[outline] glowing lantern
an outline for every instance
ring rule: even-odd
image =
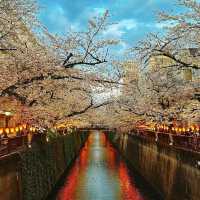
[[[6,128],[5,131],[8,135],[10,132],[9,128]]]
[[[19,126],[19,130],[22,131],[23,127],[21,126]]]
[[[32,127],[32,132],[35,132],[36,130],[36,128]]]
[[[26,124],[25,124],[22,125],[25,130],[27,126]]]
[[[8,111],[7,111],[3,113],[7,116],[13,115],[12,114],[12,113]]]
[[[19,131],[19,127],[16,127],[15,130],[17,133]]]
[[[31,126],[29,130],[32,132],[33,129],[32,128]]]
[[[0,134],[3,134],[3,128],[0,128]]]
[[[10,130],[11,133],[14,133],[15,131],[14,127],[13,129],[12,127]]]

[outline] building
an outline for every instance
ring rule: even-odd
[[[23,123],[23,118],[22,113],[23,107],[20,102],[10,97],[0,97],[0,128],[4,128],[9,127],[9,128],[16,127],[18,125]]]
[[[156,55],[152,55],[148,61],[148,66],[150,71],[165,70],[169,69],[169,71],[173,71],[170,69],[174,68],[176,68],[172,66],[177,64],[176,63],[173,59],[163,55],[158,55],[154,54]],[[198,66],[200,63],[200,49],[198,48],[186,48],[188,49],[184,49],[180,50],[180,54],[176,57],[179,58],[184,62],[194,64]],[[200,66],[199,69],[193,69],[191,68],[174,71],[179,79],[185,81],[200,81]],[[176,72],[179,71],[179,73]],[[168,75],[170,75],[169,72]]]

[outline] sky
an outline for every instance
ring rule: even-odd
[[[48,28],[50,32],[59,34],[63,35],[70,29],[77,31],[81,31],[86,30],[87,24],[88,19],[92,17],[103,13],[107,10],[109,10],[110,18],[110,22],[113,22],[104,33],[108,38],[115,38],[120,40],[119,45],[112,50],[113,55],[114,55],[120,59],[123,59],[125,50],[133,46],[140,40],[144,38],[147,33],[152,32],[162,32],[164,24],[157,23],[156,18],[156,13],[161,10],[168,11],[177,11],[176,0],[38,0],[41,7],[41,11],[39,17],[43,24]],[[115,91],[108,91],[100,94],[96,94],[97,101],[106,99],[111,95],[118,95],[120,89],[116,89]],[[113,72],[113,68],[108,65],[106,68],[106,74],[110,76],[114,74]]]
[[[138,41],[144,38],[147,33],[152,32],[158,32],[162,31],[163,25],[156,22],[156,14],[159,10],[172,11],[172,10],[177,11],[176,0],[39,0],[39,3],[42,9],[39,15],[40,20],[46,25],[50,32],[59,34],[63,35],[70,29],[77,31],[85,29],[87,25],[87,21],[89,18],[102,13],[106,10],[109,10],[110,16],[110,21],[115,23],[110,25],[105,33],[109,37],[116,38],[120,39],[120,51],[122,51],[128,47],[135,45]]]

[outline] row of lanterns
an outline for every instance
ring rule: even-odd
[[[198,125],[194,125],[185,127],[181,126],[174,126],[170,127],[164,124],[159,125],[155,124],[157,125],[154,125],[152,129],[153,131],[166,132],[172,132],[177,134],[194,133],[199,133],[200,129],[200,127]]]
[[[20,125],[16,127],[6,128],[0,128],[0,135],[4,134],[5,132],[8,136],[10,134],[14,134],[19,133],[26,130],[27,131],[32,132],[32,133],[36,132],[36,128],[34,127],[29,127],[25,124],[21,125]]]

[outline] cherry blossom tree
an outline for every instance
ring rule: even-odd
[[[143,83],[139,91],[143,93],[142,98],[137,102],[146,102],[142,104],[144,111],[143,113],[146,117],[151,116],[156,120],[163,120],[170,121],[172,114],[174,118],[185,120],[199,120],[199,106],[200,108],[199,100],[195,98],[195,94],[199,92],[199,70],[200,72],[199,61],[199,9],[200,5],[199,2],[191,0],[179,0],[179,6],[183,7],[186,11],[182,13],[168,14],[170,13],[160,12],[158,16],[158,20],[163,26],[163,32],[159,34],[154,33],[150,33],[147,38],[139,42],[136,46],[131,49],[131,51],[140,64],[141,68],[141,73],[143,77]],[[191,76],[189,79],[183,76],[189,72],[190,72]],[[130,109],[137,107],[138,103],[132,103],[132,108]],[[196,76],[193,80],[192,74]]]
[[[95,67],[100,75],[103,64],[109,62],[109,47],[117,42],[106,38],[101,37],[101,32],[107,28],[108,11],[101,16],[89,20],[88,25],[88,30],[75,33],[71,31],[62,37],[51,34],[38,20],[36,16],[38,10],[37,1],[31,1],[21,0],[7,1],[1,0],[1,14],[0,18],[1,22],[0,28],[2,29],[0,40],[0,60],[2,68],[0,76],[0,94],[2,97],[7,96],[13,96],[24,105],[28,107],[29,111],[27,118],[38,123],[46,121],[47,123],[81,114],[96,107],[103,106],[105,102],[96,105],[94,102],[92,92],[94,88],[100,85],[114,85],[119,84],[118,81],[106,78],[93,73],[90,67]],[[40,38],[35,34],[35,30],[40,30]]]

